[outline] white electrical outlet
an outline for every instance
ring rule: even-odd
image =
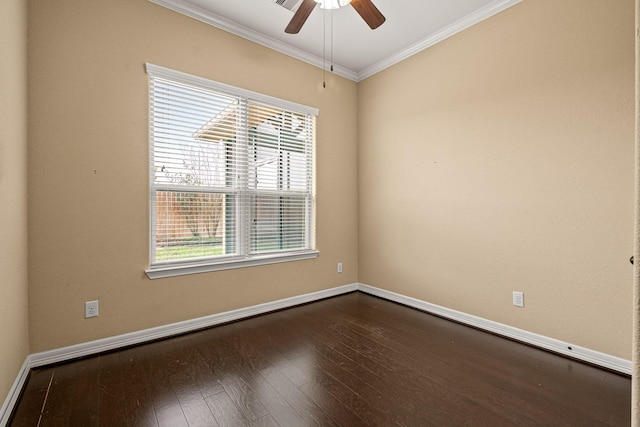
[[[524,296],[523,292],[513,291],[513,305],[517,307],[524,307]]]
[[[98,300],[94,300],[96,301],[89,301],[85,302],[85,318],[97,317],[99,314],[99,304]]]
[[[341,262],[340,261],[337,265],[337,271],[338,273],[342,273],[343,271],[343,266]]]

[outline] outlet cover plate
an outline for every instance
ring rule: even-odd
[[[513,291],[513,305],[517,307],[524,307],[524,296],[523,292]]]
[[[97,317],[99,314],[99,304],[97,300],[93,301],[89,301],[85,302],[85,318]]]

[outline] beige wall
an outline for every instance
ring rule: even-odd
[[[27,7],[26,0],[5,0],[0,3],[0,50],[2,57],[0,61],[0,403],[4,401],[28,353],[28,328],[27,223],[27,79],[26,75],[27,55]]]
[[[540,0],[523,2],[359,84],[359,226],[359,281],[365,283],[620,357],[631,359],[632,313],[632,269],[628,261],[633,252],[634,140],[634,0]],[[514,308],[511,301],[513,290],[525,292],[525,309]]]
[[[147,328],[357,282],[357,84],[332,75],[323,90],[321,70],[144,0],[58,0],[31,0],[29,12],[29,81],[30,147],[29,154],[31,353]],[[320,251],[319,259],[151,281],[143,275],[148,265],[148,115],[146,61],[321,109],[317,124],[317,246]],[[84,320],[84,300],[100,300],[100,317]],[[336,262],[344,262],[344,273],[336,274]]]

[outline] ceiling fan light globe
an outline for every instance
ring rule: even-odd
[[[339,0],[314,0],[315,2],[320,4],[320,8],[323,9],[337,9],[341,6],[340,5]],[[344,1],[345,0],[340,0],[340,1]]]

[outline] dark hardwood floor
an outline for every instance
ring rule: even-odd
[[[364,426],[380,425],[445,426],[579,426],[630,425],[631,379],[489,334],[358,292],[322,301],[136,347],[32,371],[13,416],[10,426]]]

